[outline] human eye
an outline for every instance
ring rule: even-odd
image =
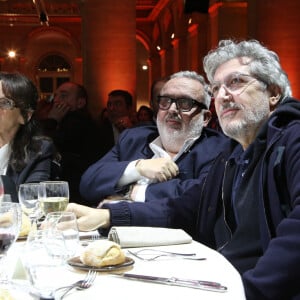
[[[61,93],[59,97],[62,99],[66,99],[68,96],[69,95],[65,93]]]
[[[227,82],[226,85],[229,89],[230,88],[237,86],[240,82],[240,78],[236,75],[232,75],[234,76],[229,77]]]
[[[245,84],[245,79],[240,75],[242,74],[233,74],[227,78],[226,82],[226,86],[229,90],[233,91],[238,89]]]
[[[163,96],[159,97],[159,104],[162,106],[168,106],[171,100],[169,97],[166,97]]]
[[[192,105],[192,101],[191,99],[183,98],[179,98],[181,99],[177,99],[177,103],[178,103],[180,108],[184,110],[190,110]]]
[[[216,97],[219,91],[220,87],[220,85],[218,84],[212,84],[211,87],[211,92],[214,97]]]
[[[10,109],[14,107],[14,105],[13,101],[7,98],[3,97],[4,98],[0,98],[0,107],[2,108],[6,108]]]

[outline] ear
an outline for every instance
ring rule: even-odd
[[[273,85],[268,88],[269,90],[270,95],[269,100],[270,110],[273,111],[275,109],[279,102],[281,98],[281,91],[279,87]]]
[[[281,96],[282,95],[278,94],[275,96],[271,96],[269,99],[270,110],[273,111],[275,109],[279,102],[281,98]]]
[[[29,109],[26,113],[25,119],[24,116],[20,114],[19,122],[22,126],[23,125],[28,122],[29,122],[32,117],[33,113],[34,112],[30,110]]]
[[[206,126],[207,126],[209,122],[211,119],[212,114],[211,113],[209,110],[207,110],[203,112],[203,125]]]
[[[81,99],[80,97],[77,101],[77,108],[80,109],[86,106],[86,99],[81,97]]]

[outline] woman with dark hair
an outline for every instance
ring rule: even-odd
[[[155,124],[153,117],[154,117],[154,114],[152,109],[144,105],[142,105],[137,112],[137,115],[138,125],[150,125]]]
[[[17,73],[12,73],[0,72],[0,175],[4,181],[10,181],[18,188],[19,184],[27,182],[37,182],[54,179],[58,174],[59,167],[58,160],[59,155],[56,151],[51,139],[43,136],[38,133],[38,127],[35,120],[32,117],[37,105],[38,97],[38,93],[36,87],[28,78],[21,74]]]

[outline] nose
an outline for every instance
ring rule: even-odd
[[[177,107],[176,102],[175,102],[171,103],[171,104],[168,110],[172,111],[176,111],[177,112],[178,111]]]
[[[215,96],[215,101],[218,101],[225,102],[230,100],[232,96],[230,92],[228,90],[224,84],[222,84],[219,89],[217,94]]]

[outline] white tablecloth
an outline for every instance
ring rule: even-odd
[[[178,258],[171,258],[161,259],[157,261],[143,261],[137,258],[132,257],[135,261],[134,265],[127,271],[131,273],[166,277],[174,277],[203,280],[214,281],[221,283],[229,289],[225,292],[221,293],[183,287],[165,285],[124,279],[109,273],[99,272],[94,284],[91,288],[83,291],[74,291],[64,298],[65,300],[94,299],[100,299],[104,297],[111,299],[111,300],[118,299],[138,300],[143,299],[161,299],[166,297],[173,300],[180,299],[203,299],[207,300],[211,299],[218,300],[216,299],[240,300],[245,299],[244,292],[240,276],[233,266],[220,254],[197,242],[193,241],[192,243],[179,245],[155,247],[150,247],[153,248],[175,252],[196,253],[198,257],[205,257],[206,260],[195,261]],[[24,280],[24,273],[20,265],[20,258],[25,243],[17,242],[9,252],[8,260],[10,273],[16,281]],[[61,279],[61,285],[72,283],[84,277],[86,271],[78,270],[70,266],[66,265],[62,272],[56,275]],[[127,253],[127,249],[123,249],[127,256],[131,256]],[[134,248],[134,252],[141,248]]]

